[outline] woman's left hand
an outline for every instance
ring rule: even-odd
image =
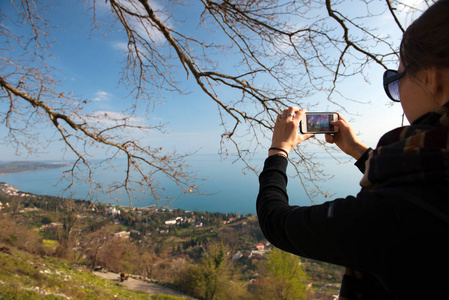
[[[315,135],[311,134],[301,134],[298,132],[300,119],[305,115],[306,111],[305,109],[300,109],[297,107],[290,107],[285,110],[278,116],[277,121],[274,127],[271,148],[279,148],[284,150],[288,153],[295,147],[302,142],[311,137]]]

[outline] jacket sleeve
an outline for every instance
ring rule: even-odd
[[[366,161],[368,160],[369,154],[374,149],[370,148],[368,149],[367,149],[363,155],[358,159],[354,165],[360,170],[362,174],[364,174],[366,169]]]
[[[265,162],[264,169],[259,178],[260,186],[257,202],[257,212],[260,226],[267,240],[280,249],[302,256],[336,264],[350,266],[359,266],[371,255],[381,255],[379,248],[379,241],[386,239],[385,232],[394,232],[394,215],[386,215],[392,211],[381,208],[384,202],[374,193],[359,193],[357,197],[349,196],[345,198],[341,198],[318,205],[308,206],[290,206],[288,202],[286,169],[288,162],[283,156],[269,156]],[[379,223],[379,219],[386,221]]]

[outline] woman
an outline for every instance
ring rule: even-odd
[[[401,61],[397,72],[389,70],[384,73],[384,87],[391,100],[400,101],[405,114],[411,125],[392,130],[383,136],[374,150],[369,148],[358,139],[350,125],[342,117],[333,124],[339,127],[339,133],[326,136],[326,141],[335,144],[343,151],[357,160],[356,165],[364,173],[361,182],[362,189],[357,195],[338,199],[319,205],[304,207],[288,205],[286,168],[288,163],[287,156],[292,149],[312,135],[298,135],[299,122],[306,110],[292,107],[282,113],[275,124],[271,146],[260,179],[260,189],[257,201],[257,209],[260,225],[267,239],[274,245],[286,251],[302,256],[340,265],[346,267],[340,294],[341,299],[449,299],[449,206],[449,0],[440,0],[432,6],[405,31],[400,49]]]

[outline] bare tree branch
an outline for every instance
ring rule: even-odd
[[[185,83],[194,84],[216,104],[223,129],[220,153],[224,156],[235,152],[235,158],[243,162],[246,169],[256,173],[258,169],[250,159],[258,149],[264,149],[270,137],[276,115],[286,107],[293,105],[308,107],[316,106],[319,100],[310,97],[318,93],[326,95],[328,104],[343,110],[352,99],[339,89],[343,82],[357,76],[367,77],[366,70],[374,64],[385,68],[398,57],[397,42],[389,33],[395,31],[399,34],[404,31],[404,12],[417,10],[400,1],[392,0],[377,2],[366,0],[353,1],[362,8],[355,12],[345,1],[337,0],[316,1],[244,0],[205,0],[189,3],[179,1],[133,0],[85,1],[93,11],[92,30],[101,30],[103,24],[97,20],[97,6],[104,5],[123,31],[127,51],[123,67],[121,83],[131,92],[127,116],[118,118],[107,114],[83,113],[91,102],[59,91],[58,73],[47,63],[53,41],[51,22],[44,17],[45,5],[37,0],[10,1],[18,12],[16,20],[0,12],[0,20],[8,20],[28,27],[28,34],[22,36],[0,21],[0,87],[0,100],[8,104],[6,110],[0,113],[2,123],[9,131],[7,141],[17,149],[26,149],[33,153],[32,140],[38,140],[36,128],[47,126],[54,129],[55,135],[52,139],[61,141],[76,158],[67,173],[71,178],[68,190],[79,180],[90,182],[93,188],[109,192],[122,189],[128,194],[131,203],[137,192],[144,191],[157,201],[165,199],[163,188],[156,179],[161,173],[168,178],[184,193],[199,193],[193,174],[187,170],[186,154],[168,153],[156,145],[144,145],[127,134],[131,130],[147,133],[154,130],[164,132],[164,125],[135,124],[132,119],[140,106],[158,103],[164,95],[175,93],[182,95],[191,92]],[[126,159],[122,180],[105,187],[95,179],[96,169],[89,160],[91,147],[103,146],[110,154],[103,164],[122,158]],[[320,193],[319,182],[327,177],[311,154],[298,150],[295,156],[290,158],[304,187],[312,187],[309,191],[311,198]],[[393,17],[387,29],[370,26],[385,15]],[[183,29],[186,24],[197,24],[196,31]]]

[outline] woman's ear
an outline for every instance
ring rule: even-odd
[[[449,69],[433,66],[426,69],[425,74],[424,82],[426,86],[431,94],[433,99],[437,100],[440,105],[444,104],[448,101],[449,93]]]
[[[439,77],[437,68],[435,67],[430,67],[425,70],[425,76],[424,81],[427,87],[431,93],[433,95],[437,94],[439,89],[439,81],[438,77]]]

